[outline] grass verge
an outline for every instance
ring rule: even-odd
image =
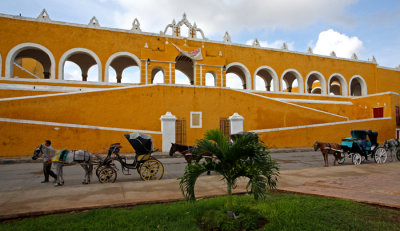
[[[251,196],[233,196],[234,207],[246,207],[247,213],[256,213],[266,220],[260,230],[383,230],[400,231],[400,211],[380,208],[351,201],[336,199],[303,195],[284,193],[270,193],[264,201],[255,201]],[[214,198],[199,200],[195,203],[179,202],[164,204],[145,205],[127,209],[98,209],[85,212],[53,215],[26,219],[19,221],[0,224],[0,230],[200,230],[205,227],[204,222],[209,214],[216,214],[210,211],[224,211],[226,201],[225,197]],[[253,214],[245,214],[250,216]]]

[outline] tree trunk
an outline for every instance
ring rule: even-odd
[[[227,212],[228,216],[233,217],[233,213],[232,208],[233,210],[232,195],[232,186],[230,182],[227,182],[227,189],[228,193],[227,200],[227,210],[228,210]]]

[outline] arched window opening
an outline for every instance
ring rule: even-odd
[[[232,65],[234,66],[230,66],[226,71],[226,86],[231,88],[240,89],[247,89],[246,79],[246,75],[242,68],[238,65]]]
[[[133,83],[137,84],[141,82],[140,79],[140,68],[137,66],[130,66],[126,68],[125,68],[122,73],[121,83]]]
[[[242,78],[238,75],[234,73],[227,73],[226,76],[226,85],[228,88],[239,89],[245,89],[245,84]]]
[[[178,84],[187,84],[187,82],[184,77],[185,77],[189,80],[188,84],[193,85],[194,83],[194,63],[192,59],[186,56],[182,55],[178,55],[176,59],[175,60],[175,83]]]
[[[76,64],[74,62],[66,61],[64,67],[64,80],[71,80],[80,81],[82,80],[82,76],[80,67]]]
[[[153,69],[151,75],[152,79],[152,83],[164,83],[165,75],[164,70],[160,67],[156,67],[154,68]]]
[[[113,83],[117,83],[116,72],[114,68],[110,67],[109,69],[108,67],[108,76],[109,82]]]
[[[307,84],[306,89],[308,94],[322,94],[322,90],[321,92],[322,86],[321,81],[322,77],[314,73],[309,76],[307,80]],[[315,90],[315,89],[319,89],[320,90]]]
[[[298,79],[301,78],[298,74],[292,71],[288,71],[290,72],[285,73],[282,80],[282,91],[292,93],[292,92],[297,93],[302,93],[302,89],[300,89]]]
[[[42,78],[40,79],[46,78],[46,79],[50,78],[50,74],[51,62],[50,58],[47,53],[37,48],[26,48],[18,52],[12,62],[13,67],[15,67],[11,69],[13,70],[12,77],[18,76],[24,78]]]
[[[265,68],[260,70],[256,73],[256,84],[255,88],[256,90],[269,91],[274,91],[274,86],[275,82],[274,81],[273,74],[271,71],[271,70]]]
[[[208,86],[216,86],[216,80],[215,73],[209,72],[207,74],[206,72],[205,81],[205,85]]]
[[[330,95],[341,95],[342,91],[342,85],[340,81],[339,77],[335,76],[331,78],[329,84],[329,89]]]
[[[93,65],[93,66],[89,68],[87,76],[87,81],[96,82],[98,81],[98,65]]]
[[[191,85],[189,77],[184,74],[184,73],[179,70],[175,70],[175,82],[176,84]]]
[[[72,76],[76,75],[76,71],[73,73],[68,73],[69,69],[65,68],[65,64],[69,61],[74,63],[79,66],[81,75],[81,77],[79,80],[84,81],[98,81],[99,72],[98,65],[95,59],[89,54],[85,52],[80,51],[76,51],[67,57],[65,61],[64,68],[64,79],[68,79],[66,77],[67,75]],[[91,68],[90,75],[89,77],[89,71]],[[76,78],[75,76],[73,80],[78,80],[78,79],[74,79]]]
[[[116,82],[119,83],[140,83],[140,71],[139,64],[131,57],[127,55],[122,54],[113,59],[112,60],[109,66],[113,68],[115,70],[116,74]]]
[[[350,92],[351,96],[363,96],[367,95],[367,87],[365,82],[363,78],[358,76],[356,76],[352,78],[350,82]]]

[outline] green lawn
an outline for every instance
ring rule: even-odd
[[[264,201],[255,201],[251,196],[233,196],[234,207],[247,207],[267,220],[267,224],[260,230],[381,230],[400,230],[400,211],[380,208],[350,201],[312,196],[281,193],[270,193]],[[200,219],[206,214],[215,214],[209,212],[218,209],[224,209],[226,201],[225,197],[198,200],[194,203],[180,202],[164,204],[145,205],[127,209],[98,209],[85,212],[55,215],[25,219],[20,221],[5,223],[0,223],[0,230],[200,230],[198,224]]]

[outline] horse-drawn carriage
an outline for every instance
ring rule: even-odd
[[[121,156],[119,153],[122,146],[118,143],[112,144],[108,150],[108,153],[105,159],[102,160],[97,163],[96,175],[101,183],[114,183],[117,177],[117,172],[118,168],[114,162],[116,161],[120,163],[122,170],[123,175],[130,175],[129,170],[136,169],[140,176],[142,180],[158,180],[162,178],[164,172],[164,168],[161,162],[151,155],[159,149],[154,150],[153,145],[152,136],[140,133],[132,133],[130,134],[125,134],[125,136],[136,152],[131,164],[125,156]]]
[[[350,158],[353,164],[357,165],[361,164],[363,158],[368,159],[368,157],[374,158],[376,163],[385,163],[387,158],[387,154],[385,148],[381,146],[377,143],[378,132],[376,132],[369,130],[351,130],[351,137],[346,138],[342,139],[341,148],[342,149],[341,156],[341,160],[339,160],[339,163],[343,163],[345,160],[345,158]]]

